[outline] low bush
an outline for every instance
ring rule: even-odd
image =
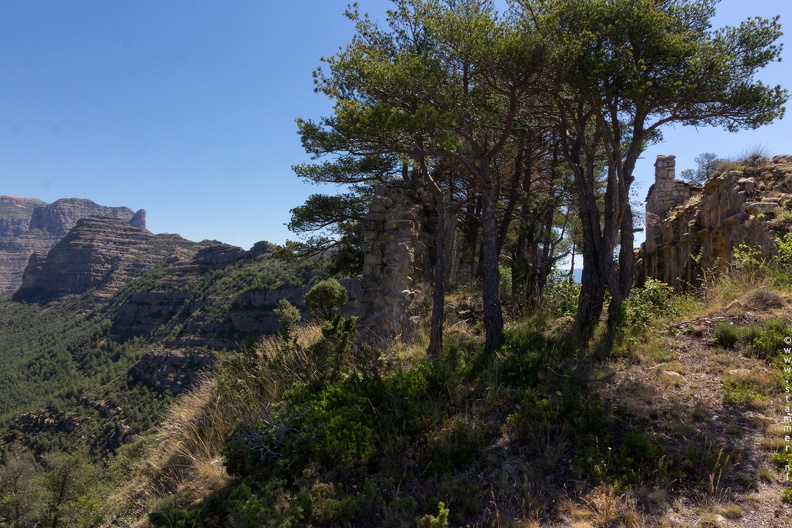
[[[305,295],[304,300],[306,307],[310,310],[313,315],[321,320],[330,320],[341,307],[347,301],[348,297],[346,289],[335,279],[331,278],[319,282]]]
[[[719,323],[715,326],[712,341],[712,343],[723,348],[729,349],[733,348],[740,339],[739,330],[729,323]]]
[[[758,336],[754,337],[748,345],[750,350],[759,357],[765,359],[769,359],[777,357],[782,354],[783,350],[786,345],[784,339],[790,336],[790,330],[789,323],[784,319],[772,319],[767,321]]]
[[[576,314],[578,306],[578,300],[580,293],[580,284],[573,282],[566,275],[557,274],[550,277],[544,291],[544,298],[545,302],[550,308],[552,312],[560,316],[572,316]]]
[[[676,295],[673,288],[662,282],[652,278],[648,278],[642,287],[633,288],[629,296],[623,304],[623,313],[625,325],[646,328],[658,319],[673,317],[680,314],[684,296]]]

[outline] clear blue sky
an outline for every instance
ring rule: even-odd
[[[0,0],[0,194],[34,197],[49,201],[65,197],[87,198],[104,205],[147,209],[150,231],[178,233],[192,240],[215,239],[247,248],[260,239],[280,243],[291,235],[285,227],[290,210],[319,189],[299,181],[290,166],[307,160],[296,133],[295,117],[317,118],[330,112],[329,101],[313,91],[311,72],[320,65],[320,57],[330,55],[351,38],[353,27],[343,14],[347,1],[293,0],[289,2],[235,1],[114,1],[92,0],[28,1]],[[680,127],[665,131],[665,142],[648,150],[637,169],[636,194],[642,201],[654,175],[652,165],[657,154],[676,154],[678,171],[693,166],[695,156],[707,150],[727,157],[760,144],[772,153],[792,153],[792,119],[792,115],[768,128],[735,134],[710,129],[690,130]],[[792,2],[723,0],[715,24],[734,24],[751,15],[782,15],[782,24],[792,24]],[[761,76],[766,82],[792,88],[792,70],[787,61],[770,66]],[[383,21],[388,0],[359,0],[360,9]]]

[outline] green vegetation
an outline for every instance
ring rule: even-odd
[[[136,367],[143,356],[164,355],[163,341],[204,341],[213,336],[234,340],[251,337],[224,329],[233,310],[245,309],[237,300],[253,292],[282,287],[303,287],[314,274],[312,263],[283,262],[268,251],[253,256],[221,248],[237,260],[225,267],[211,263],[219,249],[215,243],[200,243],[185,249],[182,239],[152,247],[151,252],[180,255],[110,291],[93,290],[46,304],[16,302],[7,297],[0,300],[0,422],[0,526],[90,526],[101,522],[107,506],[101,499],[123,480],[141,455],[137,444],[161,422],[172,399],[166,372],[143,374]],[[166,299],[158,311],[145,312],[150,320],[136,327],[123,320],[130,305],[143,298]],[[281,318],[296,324],[300,316],[289,311]],[[191,353],[207,352],[210,348],[191,345]],[[334,349],[326,350],[328,371]]]
[[[416,355],[414,349],[353,352],[354,323],[334,315],[321,329],[291,325],[288,335],[228,356],[219,366],[207,402],[222,402],[223,408],[248,409],[217,428],[227,431],[210,458],[223,461],[227,476],[195,507],[195,497],[175,495],[151,500],[149,520],[154,526],[228,525],[401,526],[450,526],[492,522],[540,524],[546,521],[600,519],[598,525],[661,517],[673,497],[685,496],[704,511],[702,520],[721,515],[737,520],[747,515],[742,496],[776,475],[764,468],[754,473],[742,460],[751,454],[730,448],[722,435],[746,434],[735,425],[720,429],[707,426],[708,412],[699,407],[680,409],[672,397],[668,407],[644,406],[662,390],[686,390],[687,367],[677,358],[677,338],[695,339],[706,351],[698,351],[692,365],[708,364],[719,390],[712,395],[688,388],[703,400],[714,397],[720,413],[766,413],[782,401],[782,351],[789,324],[785,318],[770,317],[745,325],[739,314],[728,322],[713,322],[707,331],[675,332],[675,321],[719,309],[729,298],[713,297],[704,305],[652,279],[634,291],[625,304],[616,357],[597,360],[580,356],[567,338],[564,314],[574,299],[574,285],[561,279],[547,286],[547,316],[516,320],[506,331],[504,345],[494,358],[484,353],[474,327],[451,334],[440,357]],[[770,271],[780,260],[764,262],[765,275],[745,274],[738,265],[718,280],[729,288],[712,283],[712,292],[741,291],[744,306],[776,306],[783,294],[768,287],[779,275]],[[772,451],[763,455],[781,469],[791,461],[768,431],[764,444]],[[624,377],[613,385],[604,374],[612,369],[641,373],[642,378]],[[764,422],[758,421],[752,434],[761,435]],[[777,501],[789,494],[779,487]]]
[[[299,310],[286,299],[281,299],[278,304],[278,307],[273,310],[279,321],[281,334],[283,335],[285,340],[289,339],[301,317]]]
[[[306,240],[250,253],[209,243],[153,246],[163,264],[113,291],[99,289],[45,305],[0,301],[0,437],[5,445],[0,472],[0,524],[64,526],[147,521],[154,526],[361,526],[537,525],[547,521],[569,525],[633,526],[683,510],[700,525],[715,524],[717,510],[736,520],[745,513],[733,504],[776,475],[762,463],[790,466],[792,456],[763,424],[782,390],[784,341],[790,330],[784,309],[791,280],[792,239],[779,238],[777,257],[765,258],[755,246],[738,246],[726,274],[708,276],[696,299],[651,279],[633,289],[633,221],[630,194],[636,160],[664,125],[677,122],[739,129],[762,126],[779,116],[788,93],[754,80],[757,70],[780,57],[778,20],[757,19],[719,32],[711,29],[715,0],[667,2],[643,0],[556,0],[516,2],[509,16],[499,16],[488,1],[396,0],[383,28],[350,5],[356,35],[316,72],[316,89],[333,100],[333,116],[297,122],[304,147],[319,162],[296,167],[297,174],[312,181],[346,185],[342,196],[315,195],[293,211],[290,227]],[[357,320],[336,315],[348,295],[338,282],[318,274],[350,275],[362,270],[363,235],[377,228],[415,227],[409,217],[386,219],[387,196],[361,220],[376,184],[405,185],[408,205],[434,219],[433,239],[422,240],[434,269],[430,322],[427,292],[418,297],[417,343],[378,343],[355,347]],[[198,386],[174,400],[161,384],[133,369],[143,355],[165,345],[202,352],[233,343]],[[315,321],[307,326],[289,301],[251,308],[270,289],[314,284],[304,300]],[[282,334],[265,339],[232,324],[248,311],[275,310]],[[586,267],[582,286],[552,274],[556,263],[580,250]],[[750,441],[739,447],[728,438],[742,434],[764,437],[761,459]],[[708,177],[716,158],[703,154],[696,178]],[[459,242],[454,269],[447,278],[447,249]],[[446,282],[454,305],[471,308],[446,313]],[[158,308],[129,316],[135,302]],[[451,212],[460,219],[456,232],[444,223]],[[366,265],[387,263],[391,255],[374,256]],[[779,499],[791,500],[776,482]],[[155,436],[147,436],[166,414]]]
[[[335,279],[330,278],[322,281],[313,286],[309,292],[304,296],[304,303],[314,316],[320,320],[330,320],[346,301],[348,297],[345,288]]]
[[[0,375],[0,414],[6,418],[22,410],[44,404],[53,397],[64,397],[86,388],[106,384],[119,377],[123,377],[135,361],[140,357],[142,342],[136,339],[123,344],[106,341],[105,337],[113,323],[106,314],[85,312],[89,301],[85,296],[68,302],[43,308],[35,305],[17,303],[7,299],[0,301],[0,317],[3,327],[0,337],[0,348],[4,353]]]
[[[6,453],[0,471],[0,521],[3,525],[16,527],[39,526],[63,527],[72,526],[92,526],[101,521],[102,494],[107,492],[108,480],[101,477],[100,469],[90,459],[86,451],[79,449],[68,454],[59,452],[48,453],[38,462],[26,452],[12,454]]]
[[[344,193],[336,197],[313,195],[306,204],[293,210],[292,229],[301,236],[314,232],[313,242],[296,246],[317,250],[333,245],[359,255],[362,227],[353,214],[369,200],[374,183],[421,183],[426,192],[411,193],[416,207],[424,207],[428,198],[437,212],[434,241],[433,315],[427,350],[435,356],[442,352],[447,252],[445,219],[452,205],[460,210],[459,238],[463,265],[458,285],[480,280],[486,351],[494,355],[503,341],[501,258],[505,250],[511,259],[511,296],[521,296],[526,308],[535,310],[554,267],[571,250],[583,258],[585,270],[574,330],[581,348],[588,347],[607,300],[611,334],[617,330],[633,281],[634,224],[630,194],[636,163],[644,149],[659,138],[663,127],[672,123],[723,126],[730,130],[761,127],[781,116],[789,93],[780,86],[767,86],[755,78],[763,67],[780,59],[779,20],[756,18],[734,27],[711,29],[717,1],[551,0],[514,2],[507,16],[501,16],[490,1],[396,0],[383,25],[361,13],[355,3],[345,14],[355,25],[355,36],[315,72],[315,89],[331,100],[333,113],[317,120],[297,119],[302,144],[315,161],[295,168],[297,175],[312,182],[343,184]],[[704,153],[693,176],[702,180],[715,170],[716,156]],[[762,155],[747,156],[755,166]],[[383,205],[368,221],[374,225]]]

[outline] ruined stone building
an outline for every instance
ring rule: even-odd
[[[371,343],[390,341],[394,339],[409,340],[420,318],[415,315],[417,305],[423,305],[423,312],[431,305],[431,285],[434,280],[438,212],[436,202],[427,185],[417,177],[383,183],[375,188],[369,210],[363,221],[363,242],[364,263],[361,281],[361,296],[358,327],[361,341]],[[453,283],[462,266],[458,239],[456,235],[460,205],[446,196],[445,227],[445,248],[447,257],[446,284]]]
[[[776,156],[767,163],[717,174],[701,186],[675,180],[675,156],[658,156],[655,165],[655,182],[649,189],[646,200],[646,240],[640,249],[637,269],[639,281],[646,277],[652,277],[680,289],[687,289],[700,283],[704,271],[724,270],[731,260],[734,248],[744,243],[758,247],[765,258],[771,256],[775,250],[775,236],[789,231],[788,219],[792,218],[792,156]]]
[[[416,291],[418,283],[431,281],[433,271],[432,250],[437,213],[431,193],[419,179],[386,183],[375,188],[371,206],[363,221],[363,242],[364,264],[361,282],[362,291],[359,326],[362,341],[372,343],[401,337],[406,339],[414,326],[409,319],[408,307],[420,295],[429,293]],[[454,217],[449,219],[450,229],[455,229],[456,223]]]

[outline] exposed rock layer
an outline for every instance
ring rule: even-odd
[[[0,196],[0,294],[13,292],[21,286],[23,273],[33,252],[46,252],[57,244],[77,223],[81,219],[91,217],[106,217],[119,219],[134,227],[145,230],[146,226],[146,212],[141,209],[137,213],[126,207],[105,207],[83,199],[62,199],[50,204],[37,199],[6,196]]]
[[[273,310],[281,299],[288,299],[305,313],[303,299],[313,272],[307,267],[285,264],[274,257],[272,244],[259,242],[249,251],[214,241],[192,242],[175,235],[154,235],[142,228],[144,215],[125,210],[113,217],[92,216],[78,219],[72,229],[51,248],[32,252],[19,289],[14,294],[14,300],[52,305],[66,301],[88,315],[108,322],[106,340],[121,343],[140,338],[145,344],[143,357],[130,373],[135,379],[174,392],[182,391],[195,380],[195,371],[212,362],[217,349],[237,349],[250,340],[279,331],[279,321]],[[39,241],[44,240],[40,233],[60,233],[59,228],[72,220],[62,215],[63,207],[53,208],[37,202],[18,205],[6,203],[16,215],[7,214],[6,234],[23,233],[14,240],[37,234]],[[351,299],[344,311],[345,315],[358,314],[361,295],[359,280],[343,281]]]
[[[742,244],[752,245],[758,249],[763,257],[770,257],[775,251],[775,237],[789,232],[792,227],[792,156],[776,156],[766,164],[724,172],[708,180],[700,191],[680,192],[685,183],[673,180],[673,164],[670,168],[670,179],[674,187],[668,184],[669,174],[667,164],[656,166],[656,183],[650,189],[647,199],[647,237],[641,251],[642,265],[639,270],[643,276],[656,278],[680,289],[686,289],[699,283],[705,270],[725,269],[731,261],[735,248]]]

